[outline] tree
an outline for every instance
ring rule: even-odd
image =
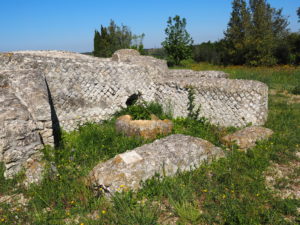
[[[246,56],[248,64],[253,65],[273,65],[277,63],[277,59],[274,55],[276,48],[280,46],[280,41],[284,40],[288,33],[287,27],[288,23],[286,19],[282,15],[282,9],[277,10],[269,5],[266,0],[250,0],[250,6],[252,17],[252,25],[250,37],[250,44],[249,51]]]
[[[111,57],[113,53],[117,50],[121,49],[130,48],[132,47],[132,42],[138,38],[138,37],[142,37],[140,40],[138,48],[140,49],[143,47],[142,42],[144,35],[145,34],[139,35],[141,36],[135,35],[134,36],[129,28],[129,27],[123,25],[119,26],[118,27],[112,19],[108,27],[103,27],[101,24],[100,32],[96,30],[94,36],[94,50],[93,52],[94,56],[103,57]]]
[[[212,64],[221,64],[222,58],[222,47],[220,42],[213,42],[207,41],[209,42],[204,42],[198,45],[194,45],[193,48],[193,59],[197,62],[208,62]]]
[[[245,0],[234,0],[232,3],[233,8],[227,30],[225,33],[225,45],[226,53],[229,63],[236,64],[247,64],[255,66],[262,65],[272,65],[278,62],[275,54],[283,40],[287,37],[288,33],[288,28],[287,30],[288,23],[286,18],[282,16],[282,9],[277,10],[269,5],[266,0],[249,0],[249,4],[248,7]]]
[[[290,53],[289,58],[289,63],[294,64],[300,64],[300,34],[299,32],[295,32],[288,35],[290,36],[287,37],[287,41]]]
[[[272,10],[265,0],[250,0],[250,7],[252,15],[252,25],[250,41],[250,47],[246,57],[247,57],[247,63],[254,66],[261,65],[272,65],[276,63],[276,59],[273,54],[275,47],[274,37],[272,23]]]
[[[227,53],[226,56],[228,63],[233,64],[244,64],[246,61],[245,57],[248,50],[248,45],[250,33],[251,25],[250,17],[250,13],[244,0],[234,0],[232,3],[232,8],[231,17],[229,22],[228,27],[224,34],[225,36],[225,48]]]
[[[134,35],[132,39],[132,43],[131,48],[139,51],[141,55],[145,55],[146,54],[143,43],[143,40],[145,36],[144,32],[143,34],[139,35]]]
[[[180,19],[180,16],[177,15],[173,18],[169,17],[168,21],[167,22],[167,27],[165,30],[166,37],[165,41],[162,42],[162,45],[166,52],[168,56],[169,60],[177,65],[179,65],[180,61],[190,58],[192,55],[192,47],[193,41],[189,34],[186,30],[186,18]]]
[[[95,56],[99,56],[97,57],[101,56],[99,55],[101,50],[100,39],[101,41],[101,36],[99,32],[100,31],[95,30],[94,35],[94,48],[93,55]]]

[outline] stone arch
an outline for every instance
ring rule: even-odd
[[[128,97],[126,101],[126,105],[127,107],[133,105],[140,99],[141,99],[142,94],[138,91],[138,92],[133,94]]]

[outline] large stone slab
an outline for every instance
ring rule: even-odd
[[[247,149],[255,146],[257,141],[268,139],[273,133],[274,132],[270,129],[258,126],[250,126],[252,127],[247,127],[231,134],[222,137],[222,141],[227,145],[236,144],[241,148],[239,149],[245,150]]]
[[[219,158],[224,156],[223,150],[219,148],[207,141],[199,138],[178,134],[176,134],[157,140],[153,143],[142,146],[118,155],[108,161],[99,163],[89,174],[88,179],[94,186],[100,187],[112,193],[123,189],[121,188],[129,188],[135,190],[140,188],[140,183],[152,177],[157,173],[161,175],[170,176],[175,175],[178,170],[183,171],[191,170],[196,168],[205,161],[210,161],[215,158]]]
[[[0,161],[3,161],[6,168],[5,175],[7,177],[11,177],[20,171],[24,166],[26,169],[27,160],[35,158],[39,155],[39,151],[43,146],[43,144],[53,144],[51,115],[50,108],[48,101],[47,89],[43,79],[37,71],[21,71],[8,71],[0,73]]]

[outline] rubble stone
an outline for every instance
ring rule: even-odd
[[[247,127],[240,130],[232,134],[227,135],[223,137],[222,136],[222,141],[226,144],[228,145],[233,144],[237,144],[240,148],[244,150],[255,146],[257,141],[268,139],[273,133],[274,132],[270,129],[258,126],[250,126],[252,127]]]

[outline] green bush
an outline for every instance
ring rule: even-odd
[[[186,59],[181,61],[180,64],[181,66],[185,66],[185,67],[190,65],[196,62],[194,60],[190,58],[191,59]]]
[[[296,95],[300,95],[300,84],[298,84],[298,85],[294,87],[294,88],[291,92],[291,93]]]
[[[151,114],[153,114],[158,117],[158,118],[163,119],[171,118],[171,115],[166,114],[163,110],[162,106],[160,104],[153,102],[148,103],[146,102],[141,102],[143,103],[138,103],[131,105],[126,108],[124,108],[120,111],[115,114],[115,116],[119,116],[129,114],[127,115],[131,115],[134,120],[150,120],[151,118]]]

